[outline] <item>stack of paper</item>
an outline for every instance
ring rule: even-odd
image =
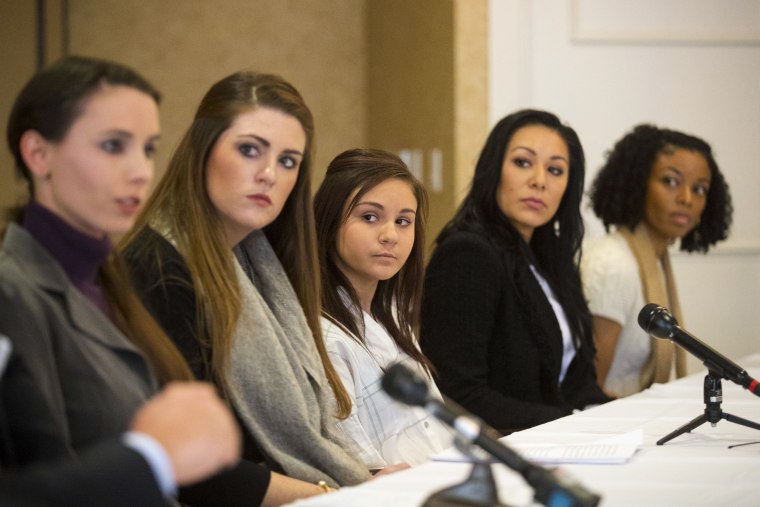
[[[635,453],[637,446],[632,444],[573,444],[575,445],[557,446],[547,445],[513,446],[524,458],[539,464],[549,465],[572,464],[619,464],[626,463]]]
[[[504,442],[526,459],[542,465],[585,464],[622,464],[630,460],[642,443],[642,434],[641,429],[633,432],[606,438],[588,443],[559,444],[555,443],[531,443],[510,441]],[[453,447],[431,458],[435,461],[470,461],[470,458]]]

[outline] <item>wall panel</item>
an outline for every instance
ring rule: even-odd
[[[319,182],[328,161],[338,152],[348,147],[364,144],[366,136],[366,52],[364,32],[364,0],[292,0],[275,2],[260,0],[226,0],[222,2],[209,2],[202,0],[167,0],[159,2],[147,2],[139,0],[69,0],[70,46],[71,52],[113,59],[132,65],[148,76],[163,92],[162,116],[163,136],[157,167],[163,169],[171,151],[188,125],[203,94],[215,81],[239,69],[252,69],[280,74],[295,85],[303,95],[315,116],[317,141],[316,174],[312,181]]]

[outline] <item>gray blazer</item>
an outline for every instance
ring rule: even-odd
[[[11,339],[14,351],[0,386],[0,393],[5,406],[15,461],[22,464],[65,455],[73,455],[74,451],[126,430],[136,409],[158,388],[144,357],[104,314],[73,286],[59,264],[26,230],[15,224],[9,224],[0,255],[0,332]]]

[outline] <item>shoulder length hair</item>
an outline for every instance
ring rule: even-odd
[[[590,315],[582,291],[578,266],[584,232],[584,226],[580,210],[585,176],[585,156],[579,137],[571,127],[563,124],[557,116],[549,112],[531,109],[524,109],[508,115],[496,124],[489,135],[479,157],[469,192],[453,218],[443,229],[435,242],[441,243],[451,231],[474,228],[483,230],[503,247],[515,251],[517,255],[532,256],[554,291],[567,316],[573,335],[585,345],[586,352],[593,349],[590,327]],[[513,135],[521,128],[536,125],[543,126],[556,132],[565,142],[569,155],[569,168],[568,183],[557,211],[552,220],[534,230],[527,253],[523,239],[498,205],[497,194],[507,147]]]
[[[414,177],[399,157],[386,151],[373,149],[352,149],[339,154],[329,165],[324,179],[314,198],[314,204],[321,274],[323,315],[330,320],[349,331],[351,337],[365,344],[365,331],[358,297],[350,282],[337,265],[338,252],[337,243],[341,227],[364,195],[382,182],[392,179],[398,179],[408,184],[417,202],[417,209],[414,225],[415,237],[409,257],[398,273],[387,280],[380,280],[371,303],[372,314],[382,324],[399,347],[407,354],[429,371],[432,365],[415,344],[419,329],[422,284],[424,272],[425,227],[427,219],[428,205],[427,194],[422,184]],[[341,297],[340,288],[347,294],[351,308],[347,307]]]
[[[140,216],[132,234],[123,243],[137,249],[147,248],[148,255],[156,255],[156,245],[129,245],[141,229],[157,222],[169,230],[188,266],[196,294],[197,324],[196,335],[204,348],[210,347],[210,371],[219,388],[225,393],[225,377],[234,329],[241,311],[241,297],[234,270],[234,256],[223,237],[220,219],[207,191],[207,166],[212,151],[222,133],[227,130],[239,115],[263,107],[272,108],[294,117],[302,125],[306,138],[306,145],[295,185],[280,214],[264,231],[287,274],[305,314],[328,379],[336,395],[339,415],[345,418],[350,410],[350,400],[327,356],[322,338],[320,322],[320,287],[310,183],[313,162],[312,153],[314,134],[313,116],[300,94],[292,85],[279,76],[242,70],[214,83],[203,98],[192,122],[173,155],[166,172]]]
[[[70,56],[62,59],[33,76],[19,94],[12,108],[7,127],[7,139],[10,150],[14,157],[17,175],[27,182],[30,198],[34,200],[35,192],[33,178],[21,152],[20,143],[22,135],[29,130],[34,130],[47,140],[54,143],[62,141],[75,121],[82,113],[88,100],[106,86],[125,86],[147,94],[158,104],[161,95],[147,80],[132,69],[114,62],[78,56]],[[115,249],[98,272],[98,277],[114,323],[144,354],[160,382],[164,383],[172,380],[189,380],[193,375],[179,352],[142,304],[133,289],[123,261]],[[11,219],[18,220],[22,218],[23,208],[16,208],[10,212]]]
[[[677,131],[659,128],[653,125],[641,124],[621,138],[607,155],[607,159],[594,180],[590,193],[591,204],[595,214],[603,221],[606,231],[612,226],[623,226],[633,229],[645,218],[646,195],[650,175],[658,154],[672,152],[673,149],[683,149],[699,153],[706,159],[710,171],[711,179],[705,206],[698,225],[681,238],[680,249],[689,252],[707,252],[711,246],[728,237],[733,211],[728,185],[715,160],[709,144],[697,137]]]

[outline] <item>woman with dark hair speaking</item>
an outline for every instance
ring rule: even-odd
[[[79,450],[125,431],[136,409],[157,391],[159,384],[192,378],[188,366],[132,290],[121,258],[112,247],[110,235],[123,234],[131,227],[149,191],[154,169],[153,157],[160,135],[158,108],[160,93],[136,71],[114,62],[70,55],[35,74],[16,97],[8,122],[7,139],[19,175],[29,188],[28,203],[11,210],[11,219],[3,232],[0,253],[0,333],[10,337],[18,367],[8,369],[1,386],[17,463],[23,466],[42,460],[75,456]]]
[[[590,314],[583,296],[576,261],[584,231],[579,208],[583,190],[584,154],[576,133],[550,112],[523,110],[505,117],[494,127],[479,157],[470,191],[457,212],[438,237],[425,278],[422,310],[421,347],[437,369],[440,391],[505,433],[544,423],[590,405],[609,400],[596,384]]]
[[[686,373],[685,351],[668,341],[649,338],[637,323],[637,315],[646,303],[655,303],[668,307],[682,324],[679,302],[667,248],[679,238],[681,250],[706,252],[711,246],[727,237],[732,211],[728,187],[707,143],[694,136],[649,125],[639,125],[617,142],[595,180],[591,192],[592,208],[608,230],[614,226],[615,230],[590,247],[582,263],[584,285],[593,317],[596,345],[598,349],[597,376],[599,382],[610,395],[625,396],[638,392],[656,382],[666,382],[674,375],[680,377]]]

